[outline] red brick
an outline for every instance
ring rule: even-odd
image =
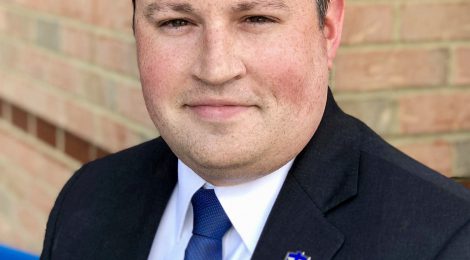
[[[456,147],[455,151],[456,155],[454,166],[455,164],[455,176],[458,177],[465,177],[470,178],[470,162],[469,158],[470,152],[470,139],[466,139],[468,140],[460,140],[456,142]]]
[[[104,157],[110,154],[110,152],[106,151],[105,150],[100,148],[96,148],[96,159]]]
[[[39,139],[45,142],[51,146],[55,147],[57,143],[56,136],[56,127],[48,122],[40,118],[36,118],[36,134]]]
[[[93,52],[93,46],[92,41],[93,37],[91,33],[79,28],[70,26],[63,26],[61,34],[61,50],[66,54],[89,62],[92,58]],[[63,1],[66,2],[75,3],[72,1]]]
[[[0,157],[0,172],[3,172],[0,176],[0,205],[3,205],[0,209],[0,214],[10,214],[12,210],[12,208],[15,204],[15,202],[11,195],[10,188],[6,186],[8,186],[8,175],[13,175],[7,171],[11,171],[8,166],[9,161],[6,161]],[[2,224],[0,221],[0,231],[2,228]]]
[[[117,124],[113,121],[106,118],[101,119],[100,125],[95,125],[95,113],[88,108],[74,101],[65,101],[64,98],[50,91],[34,85],[29,82],[5,73],[0,73],[0,75],[6,83],[6,88],[0,88],[0,95],[7,97],[11,100],[18,102],[29,110],[34,111],[40,117],[59,126],[62,126],[74,133],[95,143],[107,141],[101,146],[109,150],[114,151],[139,142],[142,138],[137,134],[133,134],[129,131],[127,126]],[[36,102],[29,102],[32,100]],[[103,134],[96,134],[99,132]]]
[[[344,44],[373,43],[384,42],[388,42],[392,41],[393,31],[393,6],[386,4],[365,4],[361,5],[347,5],[346,10],[342,42]]]
[[[50,188],[51,192],[58,192],[65,182],[70,176],[75,166],[71,167],[71,166],[42,152],[35,144],[32,144],[20,139],[1,128],[0,129],[0,147],[8,147],[11,149],[0,149],[0,158],[6,158],[14,164],[19,165],[25,174],[12,175],[12,180],[19,180],[30,179],[43,184]],[[21,194],[27,194],[27,186],[19,185],[16,189]],[[24,159],[28,157],[28,161]]]
[[[27,46],[18,46],[16,48],[18,53],[16,59],[16,68],[17,70],[26,74],[30,77],[40,81],[43,81],[68,92],[74,94],[79,94],[82,92],[82,88],[85,83],[85,80],[82,69],[78,67],[68,60],[61,59],[56,56],[45,53],[35,48]]]
[[[61,15],[88,23],[92,23],[93,19],[93,15],[94,5],[99,1],[89,0],[81,0],[80,2],[74,1],[59,1],[55,2],[57,7]],[[106,15],[113,16],[107,12],[101,15]],[[120,2],[119,0],[115,2]]]
[[[411,87],[437,86],[446,83],[447,64],[448,54],[445,50],[409,49],[403,50],[389,50],[353,52],[354,51],[340,53],[336,60],[335,87],[339,90],[366,90]]]
[[[460,180],[459,183],[468,189],[470,189],[470,179],[463,179],[465,180]]]
[[[425,94],[408,96],[400,100],[399,110],[400,126],[402,133],[408,134],[427,133],[452,132],[466,130],[470,130],[470,92],[461,92],[448,94],[439,93]]]
[[[44,238],[45,233],[44,224],[47,222],[40,221],[35,212],[33,208],[22,205],[21,204],[18,208],[17,216],[19,224],[23,227],[21,228],[29,232],[28,237],[23,240],[28,244],[33,240],[40,241]],[[26,247],[30,250],[32,249],[35,252],[41,248],[40,246],[39,249],[37,243],[34,245],[29,245]]]
[[[97,126],[95,121],[96,115],[92,108],[84,104],[76,102],[72,100],[63,100],[64,104],[64,120],[63,124],[59,125],[70,132],[73,133],[81,138],[86,139],[92,141],[97,138],[96,132]]]
[[[32,39],[33,35],[33,23],[30,18],[24,15],[19,14],[10,12],[7,11],[5,21],[5,34],[9,35],[9,37],[17,38],[19,39],[28,41]]]
[[[43,59],[42,62],[45,69],[44,74],[44,80],[51,85],[64,90],[72,94],[80,94],[84,79],[81,74],[81,70],[72,64],[68,61],[64,60],[60,60],[54,57],[47,55],[43,55]]]
[[[5,31],[7,27],[6,14],[6,10],[4,8],[0,7],[0,32],[4,32]]]
[[[4,243],[6,242],[5,238],[7,238],[9,233],[12,232],[12,226],[8,223],[11,218],[10,216],[5,216],[7,215],[3,212],[0,212],[0,243]],[[5,191],[0,190],[0,192],[4,192]],[[4,203],[1,205],[5,205]],[[1,202],[6,202],[4,201],[3,201]]]
[[[123,73],[129,76],[138,77],[137,61],[134,41],[121,40],[121,39],[104,36],[97,36],[95,44],[96,48],[95,53],[93,60],[96,64],[105,68],[118,72]]]
[[[142,92],[140,87],[124,86],[116,87],[116,98],[117,110],[116,112],[120,113],[126,117],[131,119],[147,127],[152,128],[154,127],[153,122],[151,121],[147,111],[145,105]]]
[[[466,2],[460,3],[410,3],[404,5],[401,15],[402,19],[401,23],[402,27],[401,30],[402,38],[409,41],[424,40],[463,40],[470,39],[470,27],[468,26],[470,23],[470,3]]]
[[[16,106],[11,106],[11,119],[13,124],[21,129],[25,131],[28,131],[28,113],[24,110]]]
[[[99,126],[99,135],[97,145],[102,148],[106,150],[111,152],[115,152],[123,149],[137,144],[143,141],[143,137],[137,132],[121,122],[105,114],[100,116],[98,120]]]
[[[396,119],[395,116],[396,102],[390,98],[358,98],[344,99],[337,95],[337,100],[341,108],[347,113],[361,120],[378,133],[382,135],[390,135],[396,133],[395,124]]]
[[[27,47],[23,45],[15,46],[16,52],[16,62],[13,68],[20,72],[22,72],[30,77],[43,81],[48,74],[47,70],[48,64],[48,60],[46,56],[35,49],[31,47]]]
[[[33,8],[33,9],[40,4],[44,5],[45,0],[32,1],[24,0],[11,0],[10,2],[23,7],[29,8]]]
[[[28,180],[22,176],[15,178],[15,175],[20,175],[24,173],[20,168],[15,165],[15,167],[12,167],[12,162],[7,160],[2,160],[0,163],[5,164],[0,166],[0,170],[2,171],[2,178],[1,176],[2,185],[0,185],[0,194],[2,197],[2,207],[0,211],[0,215],[5,215],[12,219],[15,215],[16,211],[16,205],[24,201],[25,194],[27,191],[26,185],[24,185]]]
[[[415,143],[403,145],[398,147],[401,150],[407,154],[412,157],[433,169],[449,177],[452,177],[452,172],[453,152],[452,145],[447,142],[443,140],[437,140],[427,143]]]
[[[72,157],[73,158],[83,163],[88,162],[91,158],[90,154],[91,148],[90,144],[84,140],[70,133],[66,132],[65,135],[65,153]]]
[[[0,42],[0,68],[15,68],[18,60],[17,56],[17,51],[15,47],[5,41],[4,42]]]
[[[29,189],[29,184],[30,182],[25,174],[24,169],[18,166],[18,163],[14,159],[12,160],[10,155],[11,151],[5,152],[0,152],[0,157],[3,167],[0,167],[0,170],[2,170],[2,175],[0,179],[5,188],[9,194],[9,198],[12,203],[18,203],[19,201],[23,201],[27,194]],[[12,213],[14,207],[10,207],[8,213]],[[2,139],[6,137],[5,136],[0,136],[0,143]],[[3,134],[1,131],[0,135]]]
[[[463,48],[463,47],[457,50],[455,54],[456,58],[455,71],[456,69],[454,83],[459,84],[470,84],[470,47]]]
[[[43,189],[40,193],[39,191],[30,192],[29,196],[22,201],[22,205],[16,207],[17,211],[17,215],[19,222],[23,228],[31,232],[36,234],[40,234],[44,232],[44,228],[43,223],[38,223],[38,215],[46,213],[42,210],[38,211],[37,206],[31,203],[30,199],[34,198],[36,194],[39,198],[52,200],[49,198],[45,198]],[[28,185],[31,191],[37,188],[37,185]],[[49,211],[50,213],[50,208]]]
[[[95,113],[91,107],[72,100],[50,89],[42,87],[38,85],[33,85],[30,81],[0,72],[1,77],[3,73],[3,79],[6,83],[6,87],[0,89],[0,96],[3,96],[17,103],[29,111],[35,111],[36,115],[56,125],[64,128],[80,136],[95,140],[96,136]]]
[[[89,0],[95,2],[95,10],[93,22],[98,25],[104,27],[118,30],[130,34],[132,31],[132,13],[133,15],[132,1],[127,1],[103,0],[97,1]]]
[[[15,248],[19,248],[20,243],[22,243],[22,242],[18,235],[18,230],[16,230],[16,226],[13,225],[12,220],[13,217],[9,215],[5,215],[0,213],[0,243],[6,245],[14,246]]]
[[[0,118],[5,117],[4,105],[4,101],[0,98]]]
[[[55,93],[53,93],[37,85],[33,85],[30,81],[0,70],[0,77],[5,85],[0,88],[0,95],[6,99],[19,105],[29,111],[34,111],[35,114],[49,121],[60,125],[64,123],[64,118],[63,109],[64,105],[62,99]]]
[[[29,0],[15,0],[15,3],[20,5],[29,9],[33,9],[44,12],[56,14],[60,13],[59,2],[55,0],[37,0],[33,1]]]
[[[107,118],[110,114],[105,116],[97,114],[94,108],[83,102],[75,101],[52,90],[38,85],[34,85],[29,81],[0,71],[0,76],[6,83],[5,88],[0,88],[0,95],[17,103],[29,111],[35,111],[36,115],[52,123],[57,126],[62,127],[74,134],[93,143],[99,144],[105,140],[109,140],[108,131],[112,140],[117,142],[112,144],[104,144],[113,147],[126,147],[131,143],[135,144],[140,139],[137,135],[128,133],[128,126],[123,125]],[[102,146],[110,151],[107,146]],[[120,139],[123,135],[124,139]]]
[[[88,73],[90,74],[85,75],[87,84],[83,85],[82,93],[83,97],[88,101],[100,107],[111,109],[115,109],[115,98],[113,94],[114,85],[112,80],[110,80],[104,76],[92,73]]]
[[[19,202],[13,205],[15,209],[17,206],[27,204],[35,209],[38,215],[42,214],[45,218],[49,213],[50,209],[60,189],[64,184],[65,180],[70,176],[72,170],[68,169],[65,173],[63,169],[58,171],[57,162],[49,158],[29,147],[25,147],[20,145],[20,146],[2,153],[2,157],[6,156],[10,165],[19,165],[23,168],[15,168],[11,171],[2,171],[2,175],[6,176],[10,179],[4,184],[9,186],[9,194]],[[29,160],[24,160],[23,156],[34,155],[40,159],[35,159],[34,166]],[[27,152],[24,154],[16,154],[20,149]],[[2,144],[2,136],[0,136],[0,143]],[[16,157],[21,157],[21,161]]]
[[[61,162],[41,152],[37,145],[29,143],[24,139],[18,137],[12,134],[6,129],[0,127],[0,147],[9,147],[9,149],[0,149],[0,186],[4,185],[12,206],[7,214],[1,214],[5,211],[0,210],[0,241],[4,243],[6,242],[19,248],[34,252],[39,252],[41,248],[44,231],[49,211],[59,191],[72,172],[72,168],[66,166]],[[7,162],[8,167],[2,167],[2,162]],[[4,229],[3,223],[10,227],[10,229]],[[5,204],[2,202],[2,209],[5,209]]]

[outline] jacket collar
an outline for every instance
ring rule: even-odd
[[[291,172],[299,184],[321,211],[325,213],[334,208],[357,193],[357,186],[359,166],[361,141],[360,134],[361,130],[356,120],[343,113],[336,103],[330,90],[329,89],[325,112],[319,127],[313,137],[300,154],[299,154]]]
[[[123,219],[118,222],[125,225],[117,228],[120,234],[110,238],[108,244],[114,245],[109,247],[114,252],[111,254],[103,254],[108,256],[115,255],[117,259],[147,259],[160,221],[177,181],[177,159],[165,142],[160,138],[157,139],[150,141],[151,144],[142,156],[146,158],[137,161],[136,165],[129,166],[134,169],[134,176],[142,176],[136,180],[138,189],[133,190],[133,192],[126,192],[126,197],[120,197],[125,203],[120,204],[130,206],[119,210],[127,212],[116,216],[132,216],[132,218]]]
[[[314,259],[331,259],[341,247],[344,240],[344,235],[325,219],[325,214],[347,200],[355,196],[357,192],[358,169],[359,163],[360,129],[357,123],[350,117],[344,114],[337,105],[329,89],[325,112],[319,127],[310,141],[297,157],[271,212],[255,251],[252,259],[284,259],[288,251],[303,251]]]

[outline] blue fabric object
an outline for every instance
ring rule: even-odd
[[[217,198],[213,189],[202,189],[202,188],[193,195],[192,201],[194,216],[193,234],[189,242],[185,252],[185,260],[205,260],[209,259],[218,260],[222,260],[222,239],[224,235],[232,225],[230,221]]]
[[[34,255],[17,250],[6,246],[0,245],[0,260],[38,260],[39,258],[38,256],[34,256]]]

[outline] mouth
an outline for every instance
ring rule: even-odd
[[[214,100],[208,101],[201,101],[190,103],[185,105],[185,107],[201,119],[212,121],[221,121],[231,119],[246,112],[251,109],[257,106],[254,105],[246,104],[238,102]]]

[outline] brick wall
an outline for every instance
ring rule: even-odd
[[[332,81],[336,93],[345,110],[362,119],[387,139],[407,153],[448,176],[459,177],[470,177],[470,14],[470,0],[451,0],[357,1],[349,0],[348,3],[342,49],[337,59]]]
[[[36,253],[40,251],[46,219],[55,197],[63,184],[81,163],[138,143],[158,135],[147,115],[140,91],[131,26],[132,10],[131,0],[84,0],[80,1],[0,0],[0,241]],[[347,7],[343,46],[339,53],[331,79],[331,84],[339,102],[346,111],[360,118],[402,150],[433,168],[461,181],[470,176],[470,17],[470,0],[346,0]]]

